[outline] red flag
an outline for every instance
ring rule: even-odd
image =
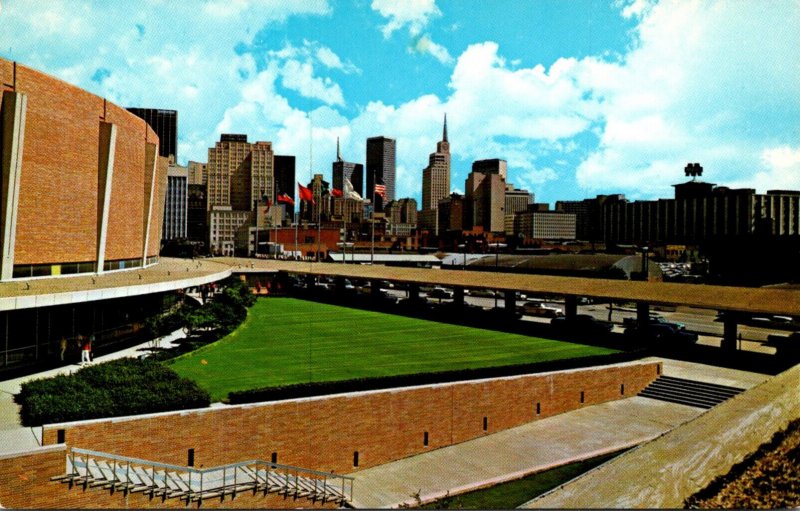
[[[331,196],[334,197],[343,197],[343,191],[335,188],[332,188],[331,191]]]
[[[313,198],[313,193],[310,188],[305,187],[298,183],[298,195],[300,200],[310,201],[312,204],[316,204]]]
[[[374,189],[375,194],[379,195],[384,199],[382,200],[386,200],[386,186],[382,184],[375,184]]]
[[[295,203],[293,199],[285,193],[277,196],[277,202],[281,203],[285,203],[290,205],[294,207]]]

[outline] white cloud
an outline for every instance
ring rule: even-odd
[[[377,11],[385,18],[389,19],[388,23],[382,27],[382,31],[385,38],[389,38],[393,32],[407,26],[411,36],[417,36],[433,17],[441,16],[441,12],[435,4],[435,0],[406,0],[402,1],[390,0],[373,0],[371,5],[372,9]]]
[[[436,43],[431,40],[429,35],[426,34],[419,37],[416,41],[409,49],[411,51],[415,53],[425,54],[426,53],[431,55],[443,64],[448,64],[452,62],[453,58],[445,47]]]
[[[344,100],[343,95],[340,87],[328,78],[315,77],[313,67],[309,62],[302,63],[295,60],[289,60],[284,65],[281,71],[283,86],[287,88],[298,92],[305,97],[317,99],[331,105],[344,105]]]
[[[666,1],[651,6],[645,1],[626,4],[622,14],[642,18],[635,34],[636,44],[620,64],[585,65],[579,83],[599,98],[602,124],[599,134],[599,147],[579,165],[576,176],[580,186],[592,191],[621,189],[629,193],[661,197],[669,196],[670,185],[681,180],[685,162],[696,161],[704,165],[708,181],[759,188],[768,182],[762,176],[769,175],[779,179],[781,165],[768,165],[769,171],[757,172],[776,143],[790,142],[800,113],[800,64],[796,35],[800,30],[800,4],[788,2],[755,3]]]
[[[401,2],[393,0],[373,0],[371,7],[390,21],[381,27],[384,38],[388,39],[395,31],[406,28],[410,38],[408,49],[410,53],[429,54],[443,64],[450,64],[453,60],[448,50],[443,46],[433,41],[429,34],[422,34],[423,29],[430,23],[431,19],[443,15],[433,0],[405,0]]]
[[[762,192],[769,190],[800,190],[800,146],[793,148],[789,146],[778,146],[764,149],[760,156],[760,169],[747,179],[732,183],[731,186],[738,187],[753,187]]]

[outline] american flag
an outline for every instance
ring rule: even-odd
[[[375,184],[374,188],[375,194],[380,195],[385,201],[386,197],[386,186],[383,184]]]

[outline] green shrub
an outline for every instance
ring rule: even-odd
[[[21,417],[24,426],[37,426],[43,424],[185,409],[205,407],[210,404],[210,395],[192,381],[178,376],[174,371],[152,360],[127,358],[86,367],[69,376],[62,375],[51,378],[30,381],[22,385],[21,390],[15,397],[16,402],[21,405]]]

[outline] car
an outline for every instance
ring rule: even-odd
[[[661,316],[654,314],[650,314],[649,319],[649,324],[656,324],[667,325],[679,330],[685,330],[685,324],[677,322],[671,322]],[[636,317],[627,317],[623,319],[623,325],[627,327],[634,327],[638,326],[638,321]]]
[[[453,292],[449,290],[439,286],[433,288],[428,294],[428,297],[432,298],[445,299],[453,299]]]
[[[495,298],[495,291],[487,289],[474,289],[470,291],[470,296],[477,297]]]
[[[642,327],[636,326],[628,327],[624,332],[625,336],[648,340],[657,342],[662,341],[670,343],[685,344],[695,344],[698,340],[698,335],[692,332],[688,332],[670,323],[651,323]]]
[[[587,314],[578,314],[570,318],[562,315],[551,320],[551,326],[556,330],[565,333],[583,335],[605,335],[612,331],[613,324],[607,321],[599,320]]]
[[[531,316],[555,318],[563,315],[563,311],[559,308],[547,305],[542,302],[531,301],[523,304],[521,308],[523,314]]]

